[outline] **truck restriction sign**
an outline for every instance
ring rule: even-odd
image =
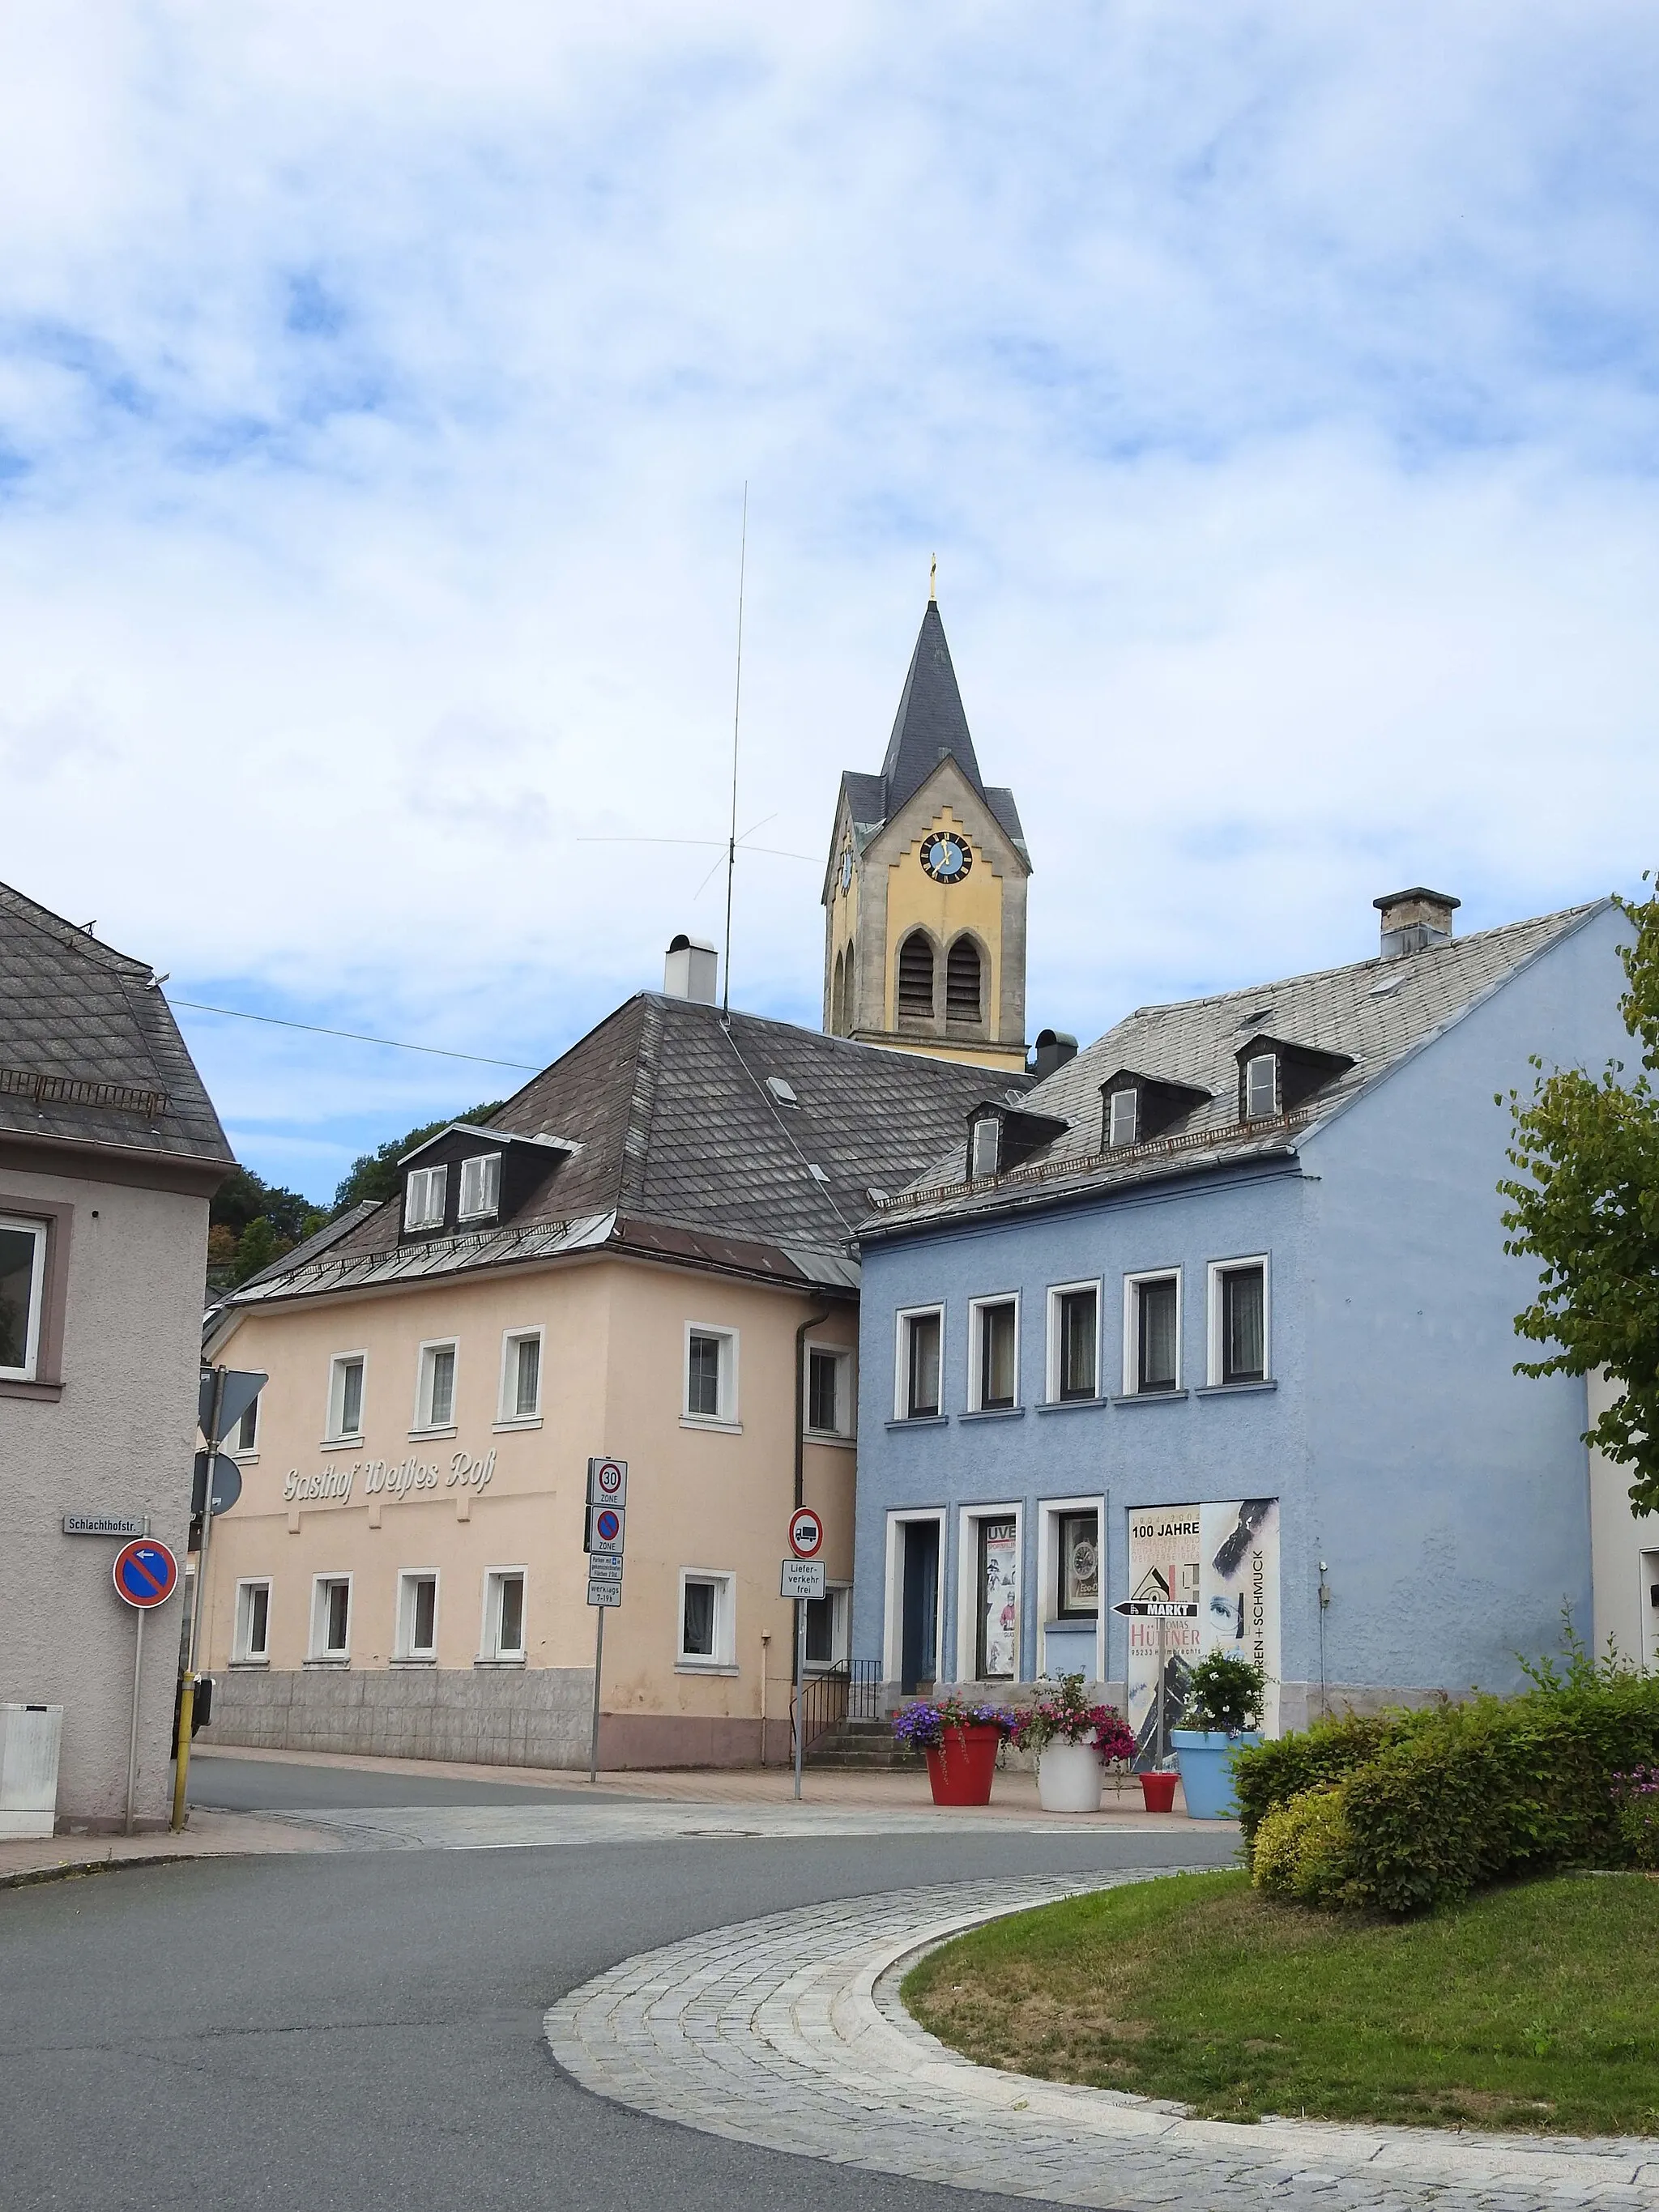
[[[166,1601],[176,1587],[179,1571],[175,1557],[166,1545],[152,1539],[144,1539],[126,1544],[116,1557],[112,1571],[115,1590],[129,1605],[147,1610]]]
[[[790,1525],[789,1541],[792,1551],[798,1559],[807,1559],[815,1557],[821,1548],[823,1539],[823,1528],[820,1516],[811,1508],[799,1508],[795,1511]]]

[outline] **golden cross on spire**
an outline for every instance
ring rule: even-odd
[[[937,555],[931,557],[930,567],[930,581],[929,596],[930,603],[936,603],[937,594],[936,586],[937,580]]]

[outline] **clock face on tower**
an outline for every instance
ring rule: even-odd
[[[849,888],[853,872],[853,860],[850,851],[843,850],[839,864],[838,877],[839,889],[843,895]]]
[[[931,836],[923,842],[921,852],[921,862],[925,872],[934,881],[945,884],[959,881],[969,872],[972,865],[972,851],[963,839],[951,832],[939,832]]]

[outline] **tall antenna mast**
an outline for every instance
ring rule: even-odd
[[[746,545],[747,483],[745,479],[743,494],[737,634],[736,674],[734,701],[731,812],[728,841],[722,1004],[723,1018],[729,1017],[732,912],[738,797],[738,735],[740,715],[742,645]]]

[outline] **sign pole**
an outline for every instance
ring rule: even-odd
[[[207,1432],[208,1480],[204,1493],[201,1545],[179,1710],[179,1733],[171,1826],[174,1832],[183,1832],[186,1821],[185,1798],[196,1681],[199,1659],[211,1528],[213,1521],[211,1488],[214,1457],[219,1448],[227,1370],[216,1365]]]
[[[1165,1615],[1160,1611],[1158,1619],[1157,1746],[1157,1768],[1162,1770],[1165,1755],[1165,1694],[1167,1650],[1167,1622]]]
[[[803,1699],[806,1632],[806,1600],[799,1597],[795,1601],[796,1620],[794,1688],[795,1715],[793,1796],[797,1802],[801,1799],[804,1756],[804,1721]]]
[[[137,1611],[135,1662],[130,1727],[129,1751],[124,1833],[130,1837],[134,1833],[135,1807],[143,1638],[148,1607],[138,1607]],[[144,1518],[143,1534],[148,1537],[150,1522],[147,1515]]]
[[[597,1617],[593,1694],[590,1741],[589,1782],[596,1784],[600,1715],[601,1678],[604,1630],[606,1607],[596,1607]]]

